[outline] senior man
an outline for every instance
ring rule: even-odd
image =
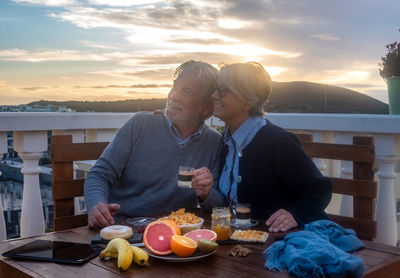
[[[217,70],[205,62],[189,61],[176,68],[173,86],[168,95],[165,114],[155,114],[151,112],[142,112],[134,114],[118,132],[89,173],[85,182],[84,189],[85,200],[89,214],[89,227],[102,227],[114,224],[114,216],[118,215],[127,217],[148,216],[167,213],[180,208],[193,208],[199,205],[206,210],[211,210],[210,204],[226,205],[225,200],[216,192],[219,169],[219,157],[221,146],[221,135],[203,123],[212,113],[212,106],[211,95],[214,90],[217,77]],[[192,189],[181,188],[177,186],[178,166],[190,166],[196,169],[192,182]]]

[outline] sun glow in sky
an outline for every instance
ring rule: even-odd
[[[138,98],[165,97],[171,87],[174,70],[179,64],[191,59],[204,61],[216,66],[235,62],[256,61],[261,62],[275,81],[305,81],[325,83],[355,90],[387,102],[386,83],[379,77],[378,64],[386,51],[385,45],[400,39],[398,15],[400,4],[398,0],[315,1],[311,0],[291,1],[246,0],[54,0],[0,0],[0,104],[20,104],[42,99],[49,100],[116,100]]]

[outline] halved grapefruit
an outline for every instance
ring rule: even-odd
[[[172,228],[173,227],[176,231],[177,235],[181,235],[181,231],[179,227],[176,222],[173,221],[166,218],[162,218],[158,221],[160,221],[170,224]]]
[[[208,229],[197,229],[184,234],[184,236],[192,239],[197,243],[198,240],[201,239],[206,239],[215,242],[217,238],[217,234],[213,231]]]
[[[175,228],[170,223],[163,221],[154,221],[147,226],[143,234],[143,241],[147,249],[151,252],[157,255],[167,255],[172,253],[170,242],[173,235],[177,235]]]

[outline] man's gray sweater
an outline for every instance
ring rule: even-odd
[[[219,173],[219,158],[221,146],[221,137],[219,133],[208,127],[202,130],[201,134],[198,138],[190,140],[187,144],[180,146],[167,120],[163,115],[146,112],[141,112],[133,115],[121,128],[88,174],[84,187],[84,194],[88,212],[99,202],[121,204],[121,209],[117,214],[130,217],[147,216],[169,213],[180,208],[195,208],[198,203],[195,190],[177,187],[178,166],[190,166],[196,169],[203,167],[209,168],[214,178],[214,186],[208,198],[200,204],[203,209],[210,210],[210,204],[225,206],[225,201],[220,194],[216,191]]]

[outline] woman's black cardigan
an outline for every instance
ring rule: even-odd
[[[305,154],[297,137],[293,134],[267,121],[267,125],[261,128],[249,144],[243,149],[239,162],[239,173],[237,194],[239,202],[250,203],[252,207],[252,217],[265,220],[278,209],[282,208],[288,211],[293,215],[300,226],[319,219],[328,219],[324,211],[331,199],[331,181],[326,177],[322,176],[312,160]],[[227,147],[222,156],[226,157]],[[223,164],[225,159],[220,159]]]

